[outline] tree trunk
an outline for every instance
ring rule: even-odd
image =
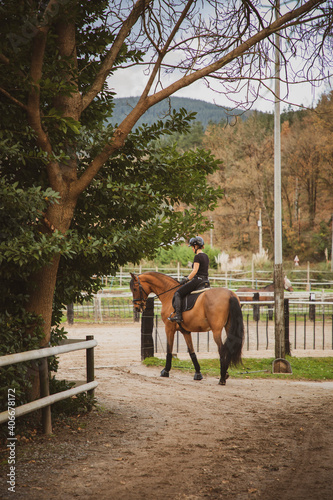
[[[39,345],[46,348],[50,342],[54,293],[56,285],[57,275],[60,259],[60,254],[54,256],[51,262],[32,275],[30,279],[30,288],[28,289],[29,299],[26,309],[28,312],[33,313],[42,317],[44,322],[43,323],[44,337]],[[51,232],[57,229],[63,233],[70,227],[75,205],[74,201],[69,198],[67,188],[67,196],[64,192],[59,204],[52,205],[47,212],[46,217],[48,227],[47,232]],[[42,366],[36,363],[35,367],[28,373],[32,384],[29,396],[30,401],[40,398],[40,382],[39,371]],[[48,374],[44,368],[43,381],[44,391],[48,384]],[[25,333],[29,334],[29,330]],[[47,229],[41,228],[45,231]]]
[[[60,259],[60,255],[56,255],[53,259],[51,263],[41,269],[31,277],[30,294],[30,298],[26,308],[27,311],[42,316],[44,321],[43,327],[44,331],[44,338],[41,343],[41,347],[46,347],[50,340],[52,313],[53,298],[56,282],[57,273]]]

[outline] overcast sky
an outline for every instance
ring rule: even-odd
[[[109,81],[110,87],[114,89],[118,97],[126,97],[139,96],[142,92],[147,79],[141,67],[136,67],[123,71],[119,69]],[[224,96],[217,93],[207,88],[204,82],[199,81],[181,90],[174,95],[180,97],[186,97],[198,99],[219,105],[229,107],[233,107],[233,103]],[[314,106],[325,89],[328,90],[328,86],[323,85],[318,88],[310,84],[298,84],[290,86],[289,91],[288,102],[309,107]],[[263,98],[257,101],[253,108],[262,111],[269,112],[273,112],[274,108],[274,96],[267,90],[263,90]],[[282,84],[281,89],[281,96],[286,95],[286,88]],[[281,110],[287,107],[287,104],[281,102]],[[163,81],[164,86],[168,85],[167,76]],[[273,81],[270,86],[273,88]]]

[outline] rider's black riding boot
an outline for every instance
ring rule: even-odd
[[[182,305],[182,299],[180,295],[176,292],[174,295],[174,302],[175,314],[174,316],[170,316],[168,319],[173,322],[177,322],[179,323],[183,321],[181,309]]]

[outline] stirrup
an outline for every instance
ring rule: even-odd
[[[177,322],[179,323],[183,321],[182,316],[177,316],[177,314],[173,315],[175,316],[169,315],[171,316],[167,319],[172,322]]]

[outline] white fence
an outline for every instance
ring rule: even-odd
[[[256,288],[263,287],[272,282],[274,273],[273,270],[264,270],[254,269],[250,271],[240,270],[227,270],[221,273],[211,268],[210,273],[211,286],[224,286],[233,290],[245,286]],[[333,290],[333,273],[330,271],[319,271],[314,269],[302,270],[295,268],[284,272],[292,282],[294,288],[309,291]],[[103,287],[105,291],[110,291],[120,287],[124,290],[129,289],[129,283],[131,278],[129,270],[122,268],[115,276],[106,276],[102,278]],[[170,275],[178,279],[189,274],[190,269],[179,265],[176,267],[137,267],[130,270],[131,271],[139,274],[149,271],[155,271]],[[320,280],[316,278],[318,275],[322,276]]]

